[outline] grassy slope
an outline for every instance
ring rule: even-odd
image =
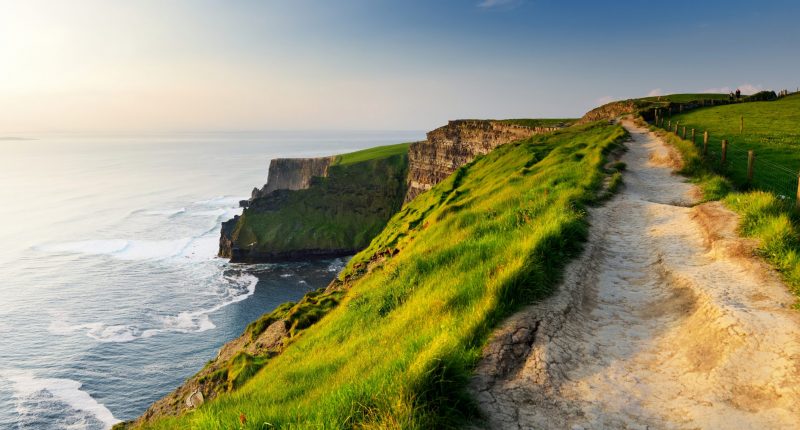
[[[684,93],[682,94],[674,94],[659,96],[653,96],[641,98],[640,100],[651,102],[656,101],[667,101],[675,103],[685,103],[703,100],[728,100],[728,94],[706,93]]]
[[[310,249],[347,250],[358,250],[367,246],[372,238],[379,233],[391,216],[400,209],[405,192],[405,183],[408,143],[379,147],[338,156],[329,170],[327,178],[316,178],[309,189],[292,191],[286,190],[277,191],[267,198],[270,206],[269,211],[255,206],[245,210],[233,233],[233,239],[241,248],[248,248],[254,243],[257,250],[276,253]]]
[[[735,184],[725,177],[718,174],[716,169],[717,163],[703,159],[700,147],[671,133],[653,128],[682,153],[684,166],[681,172],[693,178],[701,189],[705,200],[720,200],[729,208],[741,216],[740,233],[747,237],[755,238],[761,242],[757,252],[781,273],[790,288],[796,295],[800,296],[800,220],[793,201],[779,198],[776,194],[764,191],[735,192]],[[763,114],[769,115],[766,111],[771,106],[778,110],[785,109],[779,102],[760,102],[732,106],[743,112],[748,113],[748,107]],[[704,112],[702,116],[717,117]],[[714,110],[729,107],[725,106],[712,109]],[[697,125],[705,126],[704,122]]]
[[[604,152],[612,148],[626,133],[618,126],[590,124],[500,147],[459,170],[396,214],[370,247],[354,257],[340,276],[346,291],[340,305],[293,340],[282,354],[272,359],[242,387],[178,419],[169,418],[151,424],[153,428],[238,428],[240,413],[247,416],[247,429],[292,426],[307,428],[439,428],[457,425],[472,414],[472,403],[464,396],[463,386],[492,327],[517,307],[548,294],[556,283],[563,265],[578,249],[587,232],[585,204],[594,200],[603,180]]]
[[[387,158],[391,156],[407,154],[410,143],[403,143],[391,145],[381,146],[362,150],[337,156],[331,165],[349,165],[375,159]]]
[[[746,151],[751,149],[755,151],[756,159],[754,184],[758,187],[774,191],[784,195],[793,196],[797,185],[796,174],[800,169],[800,95],[786,97],[777,101],[744,103],[699,109],[671,117],[682,125],[699,130],[708,130],[711,138],[709,145],[713,156],[718,158],[720,141],[726,138],[729,142],[729,165],[725,173],[738,185],[743,185],[746,181]],[[759,162],[773,163],[787,167],[788,172],[777,171]],[[744,132],[739,133],[740,119],[743,115],[745,123]]]

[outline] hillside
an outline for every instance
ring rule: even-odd
[[[284,166],[294,160],[277,160],[284,163],[272,163],[269,181],[262,190],[256,190],[242,216],[223,224],[220,255],[236,261],[251,262],[306,258],[312,256],[350,255],[367,246],[372,238],[379,233],[391,216],[401,207],[406,190],[407,154],[409,143],[374,148],[338,156],[303,160]]]
[[[729,141],[729,162],[724,173],[728,174],[738,186],[745,185],[747,177],[747,150],[754,150],[756,157],[754,185],[790,197],[794,197],[797,187],[796,175],[800,168],[800,95],[793,95],[774,101],[745,103],[697,109],[678,115],[673,115],[672,120],[680,122],[680,127],[695,128],[699,134],[707,130],[710,135],[710,151],[715,160],[719,160],[720,142],[724,139]],[[740,132],[741,118],[744,118],[744,131]]]
[[[610,120],[628,114],[642,116],[646,119],[651,119],[656,109],[676,112],[697,107],[728,103],[728,94],[700,93],[694,94],[686,93],[621,100],[608,103],[593,109],[586,113],[577,123],[586,123],[601,120]]]
[[[508,144],[478,158],[406,205],[364,251],[355,256],[326,291],[314,293],[296,305],[286,305],[251,325],[241,342],[250,344],[268,333],[283,333],[258,355],[222,353],[227,365],[210,362],[219,396],[195,410],[179,417],[148,415],[139,425],[145,428],[236,428],[244,417],[247,428],[298,426],[304,428],[334,427],[407,428],[451,427],[475,417],[473,403],[464,392],[468,377],[492,328],[507,314],[527,303],[548,295],[560,277],[560,268],[577,252],[587,231],[585,206],[597,199],[605,178],[615,171],[604,171],[605,155],[626,135],[618,125],[589,124]]]

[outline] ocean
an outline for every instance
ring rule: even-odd
[[[283,302],[297,300],[309,291],[326,286],[346,263],[347,258],[275,264],[238,265],[216,257],[221,222],[239,213],[238,202],[266,181],[269,159],[280,157],[309,157],[341,153],[379,145],[419,140],[425,136],[420,132],[267,132],[259,133],[192,133],[130,137],[62,135],[36,136],[35,140],[0,140],[0,412],[0,429],[105,429],[119,421],[133,419],[211,360],[224,343],[238,336],[249,322]]]

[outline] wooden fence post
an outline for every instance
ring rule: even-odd
[[[748,183],[752,183],[753,180],[754,168],[755,155],[753,150],[749,150],[748,153],[748,162],[747,173]]]
[[[796,198],[796,209],[800,210],[800,175],[798,175],[798,186]]]
[[[671,129],[671,120],[668,120],[668,129]]]
[[[691,130],[692,142],[695,146],[696,144],[696,139],[695,130],[693,127]]]
[[[721,164],[724,165],[726,161],[727,152],[728,142],[727,140],[722,140],[722,147],[721,160]]]
[[[708,131],[704,131],[703,142],[703,156],[705,157],[707,154],[708,144],[709,136]]]
[[[740,117],[740,134],[743,133],[744,123],[744,119],[742,114]]]
[[[682,129],[682,138],[685,139],[686,139],[686,126],[683,126]]]

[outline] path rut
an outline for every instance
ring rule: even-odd
[[[672,173],[677,155],[652,133],[629,122],[623,123],[633,137],[622,159],[627,165],[624,189],[603,207],[592,209],[590,237],[582,256],[567,267],[564,281],[555,295],[510,317],[490,340],[471,385],[490,428],[617,429],[800,429],[800,313],[790,308],[794,300],[776,274],[752,255],[753,243],[736,236],[737,217],[716,202],[692,207],[697,191],[685,179]]]

